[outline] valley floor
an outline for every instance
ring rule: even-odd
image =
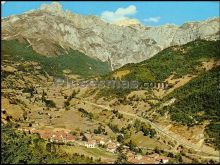
[[[188,75],[175,79],[170,76],[167,80],[174,85],[167,90],[157,89],[151,91],[147,90],[141,90],[133,91],[121,98],[109,98],[104,96],[97,98],[97,90],[89,88],[70,87],[65,85],[58,85],[53,82],[54,78],[41,70],[37,63],[33,62],[14,62],[4,59],[2,67],[2,97],[1,95],[2,107],[1,111],[2,115],[1,121],[4,125],[11,122],[16,123],[16,129],[27,134],[35,135],[44,140],[48,144],[55,144],[58,150],[70,155],[76,154],[82,154],[95,160],[99,160],[103,163],[123,163],[127,162],[134,163],[196,163],[219,162],[219,152],[211,145],[205,141],[204,129],[208,122],[191,127],[186,126],[172,122],[167,112],[163,115],[158,114],[159,110],[171,105],[176,101],[176,98],[169,99],[167,102],[161,102],[162,98],[187,83],[197,75]],[[214,67],[215,63],[208,62],[203,64],[207,71]],[[157,111],[153,108],[157,106]]]

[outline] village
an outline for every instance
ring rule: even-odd
[[[124,117],[116,111],[112,112],[106,111],[101,108],[96,108],[94,112],[92,107],[88,106],[90,105],[79,101],[78,97],[84,97],[87,89],[80,89],[80,93],[77,89],[72,89],[67,86],[57,86],[53,81],[52,77],[48,76],[41,76],[35,66],[31,67],[33,63],[28,63],[29,68],[34,69],[34,74],[35,76],[27,75],[23,72],[20,73],[21,75],[25,74],[24,78],[33,85],[24,86],[26,85],[23,83],[18,83],[16,80],[12,79],[15,84],[21,88],[12,90],[4,89],[4,94],[9,97],[3,99],[4,111],[12,109],[16,109],[13,113],[13,119],[19,123],[19,127],[18,130],[24,132],[37,135],[42,139],[49,143],[71,147],[84,147],[83,150],[91,150],[92,153],[95,149],[109,153],[115,157],[122,153],[126,156],[128,162],[136,164],[156,164],[160,163],[163,164],[168,163],[171,158],[165,157],[158,153],[154,152],[154,140],[150,139],[148,143],[153,143],[153,146],[149,148],[152,152],[145,154],[136,152],[130,149],[128,145],[118,141],[110,136],[117,137],[118,132],[114,132],[114,128],[115,124],[119,124],[124,127],[130,124],[132,121]],[[103,126],[104,132],[97,134],[94,131]],[[44,81],[48,83],[39,84],[38,76],[42,82]],[[137,146],[146,148],[146,144]],[[10,69],[10,73],[14,74],[14,70]],[[15,104],[22,105],[16,108]],[[112,160],[106,163],[115,163]],[[6,119],[9,114],[5,114]],[[104,156],[107,159],[109,155]],[[145,135],[146,140],[147,142],[147,137]],[[75,152],[78,152],[76,148]],[[114,125],[109,125],[110,123]],[[76,131],[78,129],[81,131]],[[133,101],[131,106],[133,105]]]
[[[67,129],[57,129],[51,130],[53,129],[42,130],[38,130],[34,128],[18,128],[19,131],[25,132],[31,134],[35,134],[39,135],[41,139],[43,139],[49,143],[52,143],[62,145],[71,145],[69,146],[76,144],[83,146],[87,148],[103,148],[108,152],[115,153],[119,153],[118,149],[121,145],[122,149],[121,152],[127,156],[128,163],[129,162],[133,164],[165,164],[169,162],[169,158],[164,156],[160,156],[159,154],[155,153],[147,155],[136,154],[136,153],[130,150],[128,146],[124,145],[121,144],[117,142],[110,139],[107,139],[101,136],[95,135],[89,133],[85,133],[77,134]]]

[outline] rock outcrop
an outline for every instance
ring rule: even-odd
[[[132,22],[122,22],[120,25],[112,24],[102,21],[99,17],[88,15],[90,16],[83,16],[78,14],[74,14],[69,11],[64,11],[59,3],[55,2],[49,5],[44,4],[39,10],[33,10],[20,15],[12,16],[2,19],[2,40],[21,39],[26,39],[36,52],[46,56],[61,55],[60,48],[61,46],[64,50],[75,49],[80,51],[91,57],[106,61],[110,59],[113,69],[118,68],[125,64],[139,62],[148,59],[160,51],[172,45],[181,45],[194,40],[198,39],[215,40],[219,39],[219,27],[220,19],[218,18],[209,19],[204,21],[186,23],[181,26],[171,25],[166,25],[154,27],[146,27],[134,21]]]

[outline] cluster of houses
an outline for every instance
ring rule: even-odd
[[[156,153],[148,155],[143,156],[141,155],[134,155],[136,154],[132,152],[128,152],[127,154],[128,160],[130,163],[137,164],[164,164],[169,162],[169,158],[162,156],[160,156],[160,155]]]
[[[100,146],[105,146],[106,150],[109,152],[115,153],[117,148],[121,145],[120,144],[112,141],[101,136],[92,136],[91,134],[87,133],[85,133],[81,136],[72,135],[70,130],[63,129],[59,130],[38,130],[34,128],[29,129],[27,128],[24,129],[20,128],[18,129],[21,131],[29,132],[34,134],[38,134],[40,137],[41,138],[50,142],[57,143],[67,143],[74,142],[77,140],[81,142],[82,143],[78,143],[81,144],[88,148],[96,148]]]
[[[63,143],[74,142],[76,139],[76,137],[70,134],[70,130],[55,130],[57,131],[51,130],[38,130],[34,128],[30,129],[20,129],[22,128],[18,129],[26,132],[29,132],[34,134],[38,134],[41,138],[50,142],[57,143]]]
[[[79,144],[83,145],[88,148],[97,148],[101,146],[105,147],[106,151],[110,152],[115,153],[117,149],[120,145],[120,143],[116,142],[114,142],[101,136],[94,135],[88,134],[90,133],[85,133],[80,136],[74,135],[72,135],[70,130],[63,129],[57,130],[36,130],[35,128],[27,129],[28,128],[24,129],[19,128],[20,131],[30,132],[31,133],[38,134],[41,138],[50,142],[57,143],[68,143],[77,141],[80,142]],[[156,153],[148,155],[137,155],[133,152],[129,150],[129,147],[125,146],[123,151],[122,150],[123,154],[125,152],[127,156],[128,160],[128,162],[135,164],[163,164],[168,163],[169,159],[169,158],[160,155]]]
[[[88,148],[94,148],[98,146],[99,145],[105,146],[107,151],[110,152],[115,153],[117,148],[120,146],[120,143],[114,142],[111,140],[105,139],[104,137],[100,136],[92,136],[91,134],[85,133],[84,135],[83,133],[83,138],[82,140],[84,141],[84,145]]]

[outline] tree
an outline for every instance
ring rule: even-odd
[[[128,160],[126,155],[123,153],[119,153],[119,155],[115,163],[116,164],[127,164],[130,163],[126,160]]]
[[[177,161],[181,163],[183,160],[181,155],[179,154],[178,153],[175,157]]]
[[[47,107],[51,108],[55,108],[56,106],[55,102],[52,100],[44,100],[45,103]]]
[[[111,124],[113,123],[109,123],[108,125],[111,130],[116,133],[119,133],[120,132],[118,126],[116,125]]]
[[[78,133],[75,131],[71,131],[70,134],[74,136]]]
[[[154,152],[160,154],[161,152],[158,147],[155,147]]]
[[[55,146],[51,143],[47,143],[46,146],[47,151],[50,152],[51,152],[55,153],[56,151],[56,150]]]
[[[174,158],[174,154],[170,152],[168,153],[168,157]]]
[[[42,99],[41,97],[42,101],[43,103],[46,99],[45,95],[46,96],[47,95],[45,91],[43,89],[42,95]]]
[[[136,130],[136,132],[139,132],[141,129],[142,124],[141,124],[140,120],[137,120],[136,118],[134,125],[134,126]]]
[[[123,143],[124,141],[124,136],[120,134],[117,136],[117,140],[119,143]]]
[[[120,114],[119,112],[118,116],[118,120],[119,119],[123,118],[123,114]]]
[[[105,133],[105,128],[102,127],[104,126],[99,125],[98,129],[97,130],[95,128],[94,133],[95,131],[95,129],[97,134]]]
[[[128,144],[129,148],[134,151],[135,149],[136,151],[136,145],[134,144],[132,140],[130,140]]]
[[[156,135],[156,131],[143,123],[142,122],[141,130],[144,134],[144,136],[150,136],[150,138],[152,138]]]
[[[68,100],[64,102],[64,107],[67,108],[70,104]]]
[[[24,111],[23,116],[24,120],[27,120],[27,113],[28,112]]]

